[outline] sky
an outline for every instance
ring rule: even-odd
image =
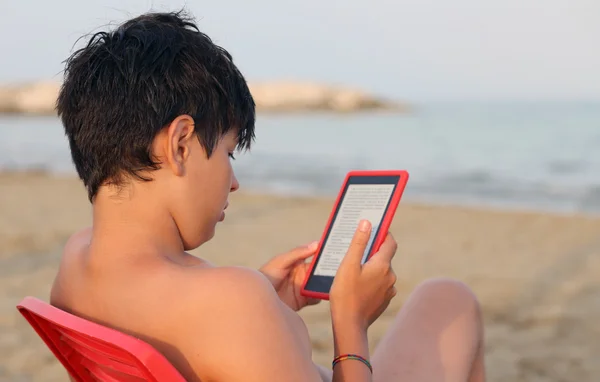
[[[519,100],[600,101],[600,0],[310,0],[296,1],[274,0],[153,1],[145,0],[51,0],[0,0],[0,83],[7,83],[61,78],[62,62],[71,52],[77,39],[87,33],[108,27],[149,10],[175,10],[185,6],[197,19],[200,29],[229,51],[248,80],[284,79],[318,81],[355,87],[384,96],[407,101]]]

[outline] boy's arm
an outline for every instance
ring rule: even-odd
[[[288,381],[293,382],[321,382],[320,374],[311,359],[310,352],[298,339],[297,328],[285,313],[285,308],[268,280],[257,272],[241,268],[228,268],[215,271],[220,273],[214,280],[212,300],[207,304],[203,302],[203,309],[210,308],[210,320],[202,311],[190,309],[186,325],[189,329],[198,328],[192,336],[191,331],[177,340],[183,345],[179,348],[187,357],[191,367],[200,378],[238,382]],[[189,305],[194,303],[193,293],[190,293]],[[203,285],[206,286],[207,279],[203,279]],[[200,321],[203,327],[199,327]]]

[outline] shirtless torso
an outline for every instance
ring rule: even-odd
[[[87,229],[73,236],[66,245],[60,268],[51,292],[51,303],[60,308],[141,338],[159,350],[190,381],[242,380],[242,374],[251,375],[254,368],[265,368],[259,363],[245,362],[249,357],[235,352],[262,353],[261,348],[286,344],[286,352],[302,359],[298,363],[307,368],[306,374],[318,372],[323,381],[331,381],[331,371],[311,363],[311,344],[307,328],[300,316],[277,298],[260,272],[244,268],[218,268],[191,255],[176,257],[156,257],[150,263],[146,256],[143,263],[134,256],[119,264],[109,261],[97,263],[90,253],[91,229]],[[256,330],[257,326],[268,327],[269,334]],[[278,328],[286,331],[280,335],[275,334]],[[259,303],[258,298],[267,300]],[[275,314],[277,323],[273,325]]]

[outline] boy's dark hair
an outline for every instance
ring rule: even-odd
[[[199,31],[192,18],[181,11],[174,13],[148,13],[127,21],[112,31],[94,33],[86,46],[73,53],[66,61],[65,78],[57,100],[57,110],[68,138],[74,165],[88,192],[88,197],[92,202],[102,184],[121,186],[127,175],[143,181],[151,180],[140,172],[157,169],[159,165],[151,153],[151,144],[157,133],[179,115],[188,114],[194,118],[199,141],[210,156],[220,138],[232,129],[238,129],[239,148],[248,149],[254,138],[255,104],[244,78],[234,64],[229,53],[213,43],[209,37]]]

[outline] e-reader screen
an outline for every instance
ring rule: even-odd
[[[349,179],[338,204],[328,231],[326,235],[310,278],[305,289],[328,293],[338,268],[349,247],[360,220],[365,219],[371,221],[372,228],[370,239],[362,259],[363,263],[367,260],[372,248],[372,244],[379,233],[379,230],[399,180],[399,176],[356,176]]]

